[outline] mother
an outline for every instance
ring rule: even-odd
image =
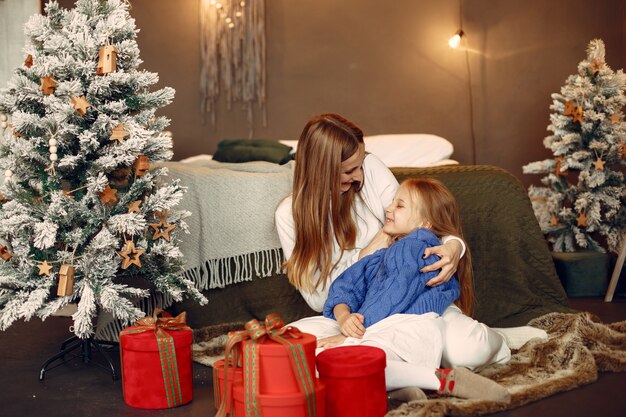
[[[286,269],[290,283],[299,290],[309,306],[316,311],[322,311],[330,285],[342,272],[359,259],[389,245],[391,238],[381,230],[385,220],[385,209],[391,202],[399,185],[392,173],[375,155],[366,153],[361,129],[340,115],[329,113],[315,116],[307,122],[299,139],[296,156],[292,195],[283,200],[276,211],[276,224],[283,251],[287,260]],[[501,335],[470,317],[472,302],[460,306],[450,305],[442,315],[444,323],[442,367],[465,367],[473,370],[490,363],[505,362],[510,359],[510,351]],[[426,249],[425,258],[433,253],[439,256],[440,260],[425,268],[424,272],[441,269],[441,273],[426,284],[433,286],[450,280],[465,249],[462,240],[452,235],[443,239],[444,245]],[[473,294],[473,289],[461,283],[464,293]]]

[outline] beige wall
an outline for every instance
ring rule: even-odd
[[[470,55],[474,108],[476,152],[473,156],[468,101],[468,75],[464,53],[447,47],[447,39],[457,29],[459,3],[455,0],[389,0],[267,0],[268,126],[263,128],[258,117],[254,129],[256,138],[296,139],[308,117],[316,113],[332,111],[341,113],[359,124],[367,134],[416,132],[433,133],[449,139],[455,146],[454,158],[465,164],[475,163],[497,165],[510,171],[527,184],[538,179],[521,173],[521,165],[551,156],[542,144],[548,122],[550,94],[559,91],[567,76],[576,71],[577,63],[584,58],[588,40],[601,37],[607,45],[607,62],[614,69],[623,68],[625,59],[624,2],[620,0],[598,0],[591,6],[587,0],[464,0],[464,28],[473,51]],[[199,107],[199,55],[198,0],[131,0],[133,14],[141,31],[138,38],[145,69],[159,73],[162,84],[177,89],[176,101],[161,112],[171,118],[175,144],[175,159],[194,154],[214,152],[217,142],[224,138],[247,138],[246,114],[236,106],[231,110],[219,109],[216,129],[203,122]],[[64,0],[60,4],[70,8],[74,1]]]

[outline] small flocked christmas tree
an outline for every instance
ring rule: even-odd
[[[606,64],[604,43],[597,39],[590,42],[587,52],[587,58],[578,64],[578,74],[569,76],[560,93],[553,94],[549,129],[553,134],[544,138],[544,145],[553,152],[555,158],[531,163],[523,167],[523,173],[548,174],[541,179],[545,187],[530,186],[529,192],[537,218],[543,231],[556,252],[571,252],[580,248],[602,251],[618,252],[626,229],[626,191],[623,172],[626,161],[626,124],[623,119],[622,109],[625,103],[626,77],[622,70],[615,72]]]
[[[164,168],[149,171],[149,162],[171,159],[171,138],[162,133],[170,121],[154,112],[172,101],[175,92],[170,88],[148,91],[159,80],[156,74],[137,69],[140,63],[134,20],[130,17],[127,3],[120,0],[78,0],[75,9],[65,11],[54,1],[47,3],[45,15],[35,15],[24,25],[27,38],[25,64],[16,70],[6,89],[0,90],[0,112],[10,115],[0,148],[0,167],[6,176],[0,187],[0,328],[4,330],[16,320],[38,316],[44,319],[68,303],[78,301],[77,312],[73,315],[75,335],[84,338],[92,336],[94,318],[99,310],[105,310],[126,323],[145,315],[132,301],[150,294],[135,282],[146,279],[168,299],[180,300],[185,293],[202,302],[207,301],[181,274],[183,262],[176,234],[187,229],[183,219],[190,213],[173,210],[186,191],[175,181],[168,184],[158,178],[166,173]]]

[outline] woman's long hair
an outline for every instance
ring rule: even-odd
[[[337,114],[329,113],[316,116],[310,119],[305,126],[298,142],[295,163],[292,196],[292,208],[295,226],[295,246],[292,254],[285,264],[290,283],[298,289],[313,290],[328,283],[328,276],[335,265],[332,263],[333,243],[338,242],[342,256],[344,250],[354,248],[357,233],[355,223],[352,217],[352,204],[361,184],[354,183],[348,191],[340,193],[341,163],[355,154],[363,142],[363,131],[351,122]],[[319,270],[319,276],[314,277]]]
[[[462,231],[459,206],[453,195],[440,181],[430,178],[412,178],[402,182],[401,187],[408,191],[413,206],[418,212],[414,215],[419,215],[426,221],[430,222],[430,228],[437,237],[441,238],[450,234],[464,239]],[[459,298],[455,303],[466,315],[472,316],[474,308],[474,295],[472,262],[470,250],[467,246],[465,253],[459,262],[456,274],[461,286],[461,293]]]

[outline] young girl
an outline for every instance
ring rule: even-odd
[[[443,330],[445,323],[440,317],[449,305],[455,302],[464,310],[471,311],[473,305],[471,256],[468,250],[459,265],[458,276],[440,285],[432,287],[426,285],[435,273],[419,271],[436,260],[434,256],[424,257],[425,248],[440,245],[440,237],[451,234],[462,237],[460,218],[456,200],[445,186],[434,179],[410,179],[401,184],[392,203],[386,210],[386,221],[383,231],[393,238],[391,245],[363,258],[345,271],[332,283],[324,309],[324,317],[305,319],[292,324],[302,330],[321,336],[335,332],[335,335],[319,340],[318,347],[324,348],[348,344],[360,344],[380,347],[387,355],[386,381],[388,390],[413,387],[412,391],[401,391],[405,399],[416,399],[417,387],[455,396],[508,402],[510,396],[507,390],[494,382],[463,368],[439,369],[443,351]]]

